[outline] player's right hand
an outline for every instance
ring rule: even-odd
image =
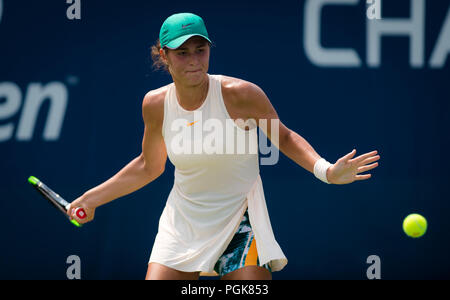
[[[72,202],[66,212],[69,216],[71,220],[74,219],[80,224],[84,224],[89,222],[93,220],[94,219],[95,211],[95,207],[91,207],[88,203],[87,199],[83,196],[81,196]],[[87,215],[83,218],[79,218],[81,217],[77,216],[76,211],[78,208],[82,208],[86,214]]]

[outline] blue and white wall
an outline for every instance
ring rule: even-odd
[[[0,0],[0,208],[1,214],[0,279],[65,279],[69,256],[76,255],[81,258],[81,279],[144,279],[160,215],[173,182],[173,167],[168,160],[165,173],[143,189],[98,209],[94,222],[78,230],[51,208],[26,182],[30,174],[40,178],[69,201],[108,179],[140,153],[143,130],[141,103],[146,92],[171,82],[169,75],[151,70],[150,47],[158,37],[160,27],[165,18],[176,12],[193,12],[203,17],[215,46],[211,51],[210,73],[237,77],[256,83],[266,92],[284,124],[307,139],[320,155],[333,162],[356,147],[358,154],[378,149],[381,159],[370,180],[343,186],[326,185],[282,154],[276,166],[261,166],[261,174],[274,232],[289,261],[284,271],[274,274],[274,279],[366,279],[367,257],[377,255],[381,262],[381,276],[385,279],[450,278],[449,158],[450,93],[450,1],[414,0],[382,1],[381,12],[364,0],[196,1],[129,1],[125,3],[81,0],[80,18],[69,19],[67,1],[26,1]],[[418,241],[408,238],[402,231],[402,219],[411,212],[422,213],[429,221],[428,233]]]

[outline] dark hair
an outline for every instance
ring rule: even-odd
[[[168,72],[169,72],[167,63],[164,61],[160,55],[160,51],[161,47],[160,40],[158,39],[155,44],[156,45],[151,46],[151,55],[153,62],[153,68],[156,70],[160,70],[162,69]],[[165,48],[164,50],[167,55],[167,49]]]

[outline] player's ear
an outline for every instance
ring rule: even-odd
[[[160,58],[164,63],[166,66],[168,72],[170,73],[170,67],[169,60],[168,56],[169,50],[162,48],[161,47],[159,54],[160,52]]]
[[[163,59],[167,64],[168,60],[167,57],[167,53],[165,49],[161,48],[160,51],[160,55],[161,59]]]

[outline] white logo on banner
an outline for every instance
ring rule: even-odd
[[[405,56],[409,56],[409,64],[411,68],[425,68],[426,15],[426,9],[425,0],[410,0],[409,18],[381,18],[381,1],[365,0],[374,6],[368,6],[371,11],[376,8],[376,15],[369,14],[371,18],[366,18],[366,24],[361,26],[361,30],[365,30],[366,38],[366,62],[368,67],[377,68],[381,67],[382,38],[388,36],[409,37],[409,49],[405,49]],[[322,34],[322,10],[327,6],[357,6],[361,0],[306,0],[304,14],[304,47],[306,55],[313,64],[320,67],[362,67],[363,62],[358,52],[349,46],[340,48],[325,48],[322,44],[321,38]],[[449,7],[436,42],[432,49],[431,55],[429,59],[429,67],[435,69],[444,68],[450,53],[450,7]]]
[[[40,109],[46,101],[50,101],[50,107],[48,111],[43,136],[44,140],[49,141],[54,141],[59,139],[64,119],[68,101],[68,91],[66,86],[60,82],[51,82],[44,85],[40,83],[30,83],[23,98],[22,92],[18,85],[12,82],[0,82],[0,99],[4,99],[5,101],[0,102],[0,120],[5,120],[10,119],[22,110],[18,119],[16,134],[16,141],[31,141],[38,117]],[[12,140],[16,125],[13,120],[12,122],[0,125],[0,143]]]
[[[66,0],[67,5],[68,4],[72,4],[73,5],[69,6],[66,12],[66,15],[69,20],[73,20],[75,19],[80,20],[81,18],[81,0]]]
[[[79,256],[75,255],[70,255],[72,256],[67,257],[66,262],[67,264],[71,264],[67,269],[66,274],[68,279],[71,280],[76,279],[80,280],[81,278],[81,260]]]
[[[375,255],[371,255],[366,259],[367,264],[371,264],[367,270],[366,274],[368,279],[370,280],[377,279],[381,279],[381,261],[379,256]]]
[[[371,20],[380,20],[381,18],[381,0],[367,0],[367,6],[368,4],[367,13],[367,18]]]

